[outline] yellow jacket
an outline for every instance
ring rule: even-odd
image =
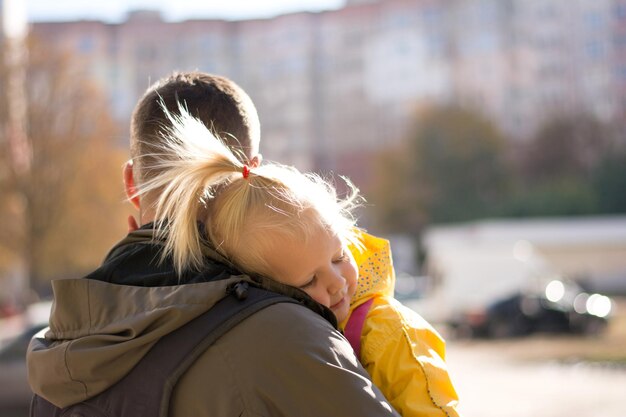
[[[374,298],[363,325],[361,337],[361,363],[388,400],[403,417],[455,417],[460,415],[457,409],[458,397],[449,376],[445,361],[445,342],[435,329],[419,315],[393,298],[395,279],[389,242],[362,232],[363,250],[351,248],[359,269],[359,279],[356,293],[351,303],[351,311],[369,299]],[[343,331],[347,320],[340,324]]]

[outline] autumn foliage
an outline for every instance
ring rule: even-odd
[[[71,55],[33,39],[27,39],[28,58],[25,68],[25,93],[27,108],[25,126],[26,137],[32,150],[30,168],[25,171],[16,168],[7,129],[0,130],[1,164],[0,191],[0,282],[17,268],[33,287],[44,293],[48,291],[48,280],[56,278],[74,278],[98,264],[110,246],[125,233],[125,218],[128,208],[124,203],[121,182],[121,168],[127,153],[121,145],[119,130],[111,116],[106,98],[97,85],[86,76],[83,64]],[[11,102],[5,97],[0,108],[0,125],[6,126],[7,109]],[[7,71],[0,68],[0,84],[5,83]]]

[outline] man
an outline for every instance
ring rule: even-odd
[[[153,174],[145,168],[159,149],[160,133],[166,121],[161,102],[174,114],[179,102],[234,148],[241,149],[243,158],[251,165],[258,164],[259,121],[250,98],[230,80],[201,73],[174,74],[151,87],[137,105],[131,120],[131,161],[124,168],[125,187],[130,200],[139,211],[140,228],[132,232],[109,253],[102,266],[82,280],[54,281],[55,305],[47,334],[35,336],[28,353],[29,381],[34,392],[59,407],[71,405],[92,397],[114,385],[133,368],[158,340],[208,310],[226,295],[226,288],[242,278],[209,247],[204,247],[206,264],[203,270],[177,276],[170,259],[159,261],[161,244],[153,239],[153,194],[137,199],[135,186]],[[232,329],[202,354],[185,373],[174,388],[170,405],[170,416],[397,416],[359,364],[349,344],[334,327],[332,314],[288,287],[279,287],[280,291],[299,299],[302,304],[280,303],[261,310]]]

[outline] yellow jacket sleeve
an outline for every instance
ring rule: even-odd
[[[445,343],[439,334],[423,318],[394,299],[385,297],[376,297],[365,320],[361,339],[361,361],[375,383],[398,412],[404,417],[459,417],[457,409],[458,397],[449,376],[445,361]]]

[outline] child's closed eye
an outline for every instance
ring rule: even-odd
[[[339,257],[335,258],[333,261],[333,263],[337,263],[344,262],[349,260],[349,258],[345,250],[342,250],[342,251]]]
[[[305,290],[303,289],[309,288],[315,285],[316,280],[316,276],[313,276],[308,282],[303,285],[302,285],[298,288]]]

